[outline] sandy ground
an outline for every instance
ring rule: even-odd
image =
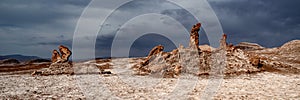
[[[130,60],[126,59],[118,59],[111,62],[114,68],[110,70],[115,74],[109,75],[105,75],[97,74],[98,70],[92,66],[78,64],[76,67],[80,67],[85,66],[85,68],[78,71],[79,72],[91,72],[86,74],[68,75],[38,76],[32,76],[29,74],[20,74],[14,75],[2,74],[0,77],[0,99],[202,99],[207,99],[203,97],[209,95],[211,91],[206,91],[208,87],[215,86],[209,82],[215,79],[204,77],[197,77],[189,75],[183,75],[178,78],[161,78],[160,75],[142,76],[134,75],[130,67],[132,64]],[[215,94],[212,98],[215,99],[296,99],[300,99],[300,75],[294,74],[284,74],[265,72],[254,74],[248,74],[232,77],[226,77],[221,80],[217,80],[221,84],[214,87],[217,90]]]

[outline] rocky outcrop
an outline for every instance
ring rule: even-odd
[[[57,50],[53,50],[52,55],[51,62],[53,63],[57,63],[61,62],[61,57],[58,51]]]
[[[227,40],[226,42],[227,38],[227,35],[225,34],[223,34],[221,39],[220,42],[220,48],[222,49],[226,49],[227,47]]]
[[[238,44],[234,47],[242,50],[250,51],[248,50],[261,50],[265,49],[265,48],[258,44],[254,43],[244,42],[242,42]]]
[[[159,46],[155,46],[149,53],[147,57],[148,58],[149,58],[154,55],[156,55],[161,52],[163,51],[164,47],[161,45],[157,45]]]
[[[68,61],[70,56],[72,53],[68,48],[62,45],[59,46],[59,52],[60,50],[62,62],[67,62]]]
[[[189,47],[193,48],[197,48],[199,44],[199,33],[198,33],[201,27],[201,23],[197,23],[195,26],[194,24],[190,32],[190,40]]]
[[[74,70],[73,69],[72,64],[67,62],[68,63],[54,63],[49,66],[49,68],[47,68],[39,70],[33,72],[32,75],[43,75],[41,76],[54,75],[68,74],[70,75],[74,74]]]
[[[215,50],[216,50],[216,49],[208,45],[199,45],[199,50],[200,48],[201,52],[211,52]]]
[[[70,55],[72,54],[70,50],[66,47],[62,45],[59,46],[60,55],[59,52],[57,50],[53,50],[52,55],[51,61],[52,63],[49,67],[49,68],[44,69],[35,71],[31,74],[33,75],[53,75],[68,74],[72,74],[74,73],[72,65],[70,62],[68,62]]]
[[[136,72],[136,74],[141,75],[161,74],[163,77],[167,78],[171,78],[175,77],[175,76],[180,74],[181,70],[181,66],[178,63],[178,49],[176,49],[171,52],[164,52],[162,51],[157,53],[157,54],[150,56],[149,56],[143,61],[139,64],[135,65],[132,67]]]
[[[190,47],[186,48],[182,46],[176,49],[171,52],[160,52],[155,55],[157,56],[148,56],[146,60],[140,64],[136,65],[133,67],[139,75],[151,75],[159,73],[166,78],[172,78],[176,77],[182,73],[187,73],[195,75],[223,75],[228,76],[241,74],[246,73],[253,73],[263,71],[262,67],[265,65],[260,58],[253,58],[253,55],[238,48],[231,44],[228,44],[226,40],[228,36],[224,33],[220,40],[220,48],[214,48],[207,45],[203,45],[199,46],[195,44],[197,44],[197,34],[200,28],[201,24],[197,24],[193,26],[191,32],[191,36]],[[197,48],[192,47],[195,45]],[[152,50],[149,54],[152,54]]]
[[[299,58],[300,52],[300,40],[294,40],[284,44],[283,46],[275,48],[265,48],[261,50],[255,50],[247,51],[248,54],[252,56],[250,57],[253,58],[259,59],[259,61],[261,65],[264,70],[269,71],[283,73],[295,73],[299,74],[300,72],[300,56]]]
[[[59,48],[60,54],[57,50],[53,50],[52,55],[52,60],[51,58],[52,62],[53,63],[61,63],[68,62],[69,58],[72,53],[68,48],[62,45],[60,45]]]

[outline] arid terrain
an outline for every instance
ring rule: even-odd
[[[188,47],[184,47],[181,45],[177,48],[169,52],[164,52],[164,46],[160,45],[153,48],[149,53],[147,57],[135,58],[118,58],[89,60],[77,62],[73,62],[67,61],[72,53],[67,47],[60,45],[59,50],[53,50],[51,62],[46,60],[34,60],[26,62],[20,62],[14,59],[10,59],[1,61],[0,72],[0,99],[155,99],[231,99],[300,99],[300,40],[294,40],[286,43],[280,47],[270,48],[266,48],[254,43],[241,42],[235,45],[227,43],[227,35],[224,33],[220,40],[220,45],[217,49],[207,45],[199,45],[199,31],[202,24],[198,23],[191,28],[190,39],[190,43]]]
[[[210,77],[211,73],[203,74],[201,70],[199,74],[192,74],[185,71],[181,72],[180,75],[174,75],[174,77],[164,77],[165,72],[151,73],[141,75],[135,66],[147,59],[146,57],[143,58],[126,58],[100,59],[78,62],[73,62],[72,67],[73,73],[62,73],[55,75],[32,75],[33,71],[48,69],[51,63],[49,62],[25,64],[24,63],[16,64],[2,64],[0,70],[0,98],[3,99],[171,99],[199,99],[204,98],[207,88],[213,85],[208,81],[214,80],[214,77]],[[221,79],[219,79],[215,93],[212,98],[215,99],[300,99],[300,76],[299,72],[300,68],[300,44],[298,39],[287,43],[281,47],[275,48],[263,48],[256,44],[246,43],[242,43],[235,46],[238,50],[234,53],[226,58],[226,66],[222,75]],[[257,66],[251,62],[243,62],[247,57],[240,54],[242,51],[247,54],[252,54],[260,58],[261,65]],[[249,70],[247,71],[240,71],[242,70]],[[234,59],[230,57],[236,57]],[[151,61],[148,66],[151,65]]]

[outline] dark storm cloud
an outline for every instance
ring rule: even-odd
[[[110,35],[100,35],[102,36],[98,36],[96,41],[97,41],[95,46],[96,50],[95,53],[96,57],[100,57],[98,58],[105,57],[110,57],[111,53],[110,50],[111,52],[111,46],[114,36]]]
[[[75,9],[86,6],[89,1],[87,0],[35,0],[25,0],[27,1],[21,0],[1,0],[0,3],[0,10],[1,14],[0,19],[0,27],[6,25],[18,27],[24,27],[29,28],[33,25],[48,24],[54,23],[56,20],[67,19],[77,17],[80,13],[79,9]]]
[[[38,45],[49,45],[56,46],[63,45],[69,47],[72,47],[72,40],[60,40],[62,41],[50,42],[42,42],[35,44]],[[71,49],[72,48],[70,48],[70,49]]]
[[[129,54],[130,57],[139,57],[147,55],[150,50],[154,47],[158,45],[162,45],[165,47],[164,50],[165,51],[170,51],[176,48],[176,46],[167,38],[157,34],[151,33],[138,38],[132,45]],[[100,36],[97,38],[96,47],[96,57],[100,57],[98,58],[105,57],[109,57],[111,54],[111,46],[114,36],[107,35],[109,36]]]
[[[188,31],[190,27],[191,28],[197,21],[194,17],[194,16],[189,13],[189,12],[184,9],[167,9],[169,10],[164,10],[160,13],[163,14],[164,14],[172,17],[178,21],[180,21],[183,26],[185,26],[187,29]]]
[[[172,41],[165,37],[158,34],[157,34],[152,33],[145,35],[141,37],[136,40],[135,41],[131,47],[131,49],[129,55],[132,56],[136,57],[137,56],[141,56],[139,57],[147,55],[152,48],[158,45],[160,45],[164,46],[164,51],[169,52],[173,50],[174,49],[176,49],[176,45],[172,43]]]
[[[300,11],[300,6],[299,8],[300,1],[291,0],[285,1],[287,0],[237,0],[219,1],[210,1],[211,6],[212,6],[220,20],[225,33],[229,34],[229,41],[234,43],[238,43],[244,41],[252,42],[256,42],[264,46],[269,47],[279,46],[288,41],[295,39],[300,39],[300,25],[299,27],[300,19],[300,13],[297,12]]]
[[[0,0],[0,10],[1,14],[0,19],[0,44],[4,49],[0,49],[0,54],[2,55],[18,53],[29,55],[35,55],[43,57],[48,57],[52,55],[48,54],[59,45],[63,44],[71,48],[73,33],[75,29],[77,21],[83,10],[91,0],[6,0]],[[255,42],[267,47],[279,46],[288,41],[295,39],[300,39],[300,13],[298,13],[300,10],[300,1],[294,0],[208,0],[218,17],[222,25],[224,32],[228,34],[228,41],[236,44],[244,41],[251,42]],[[126,22],[134,15],[140,12],[155,12],[173,17],[189,30],[196,22],[192,16],[185,10],[164,0],[139,0],[121,8],[116,11],[120,16],[111,17],[111,21],[105,22],[105,34],[98,35],[96,45],[96,57],[106,57],[110,56],[110,52],[112,41],[114,37],[112,32],[120,31],[121,22]],[[166,38],[152,35],[143,37],[136,40],[132,46],[130,55],[134,56],[133,52],[137,56],[146,55],[149,50],[150,49],[157,44],[166,43],[168,49],[173,48]],[[202,28],[200,32],[200,44],[209,44],[205,34]],[[96,7],[94,10],[106,11],[107,8]],[[85,18],[93,21],[96,18]],[[42,50],[38,52],[33,51],[37,49]],[[128,36],[123,39],[130,38],[130,36]],[[89,37],[81,39],[90,39]],[[144,28],[138,27],[142,30]],[[159,26],[163,28],[165,26]]]
[[[3,55],[10,54],[17,54],[34,55],[43,57],[48,58],[49,56],[48,52],[57,47],[58,44],[64,44],[71,47],[71,41],[73,32],[75,28],[77,19],[79,18],[81,13],[83,9],[89,2],[89,0],[34,0],[0,0],[0,10],[1,14],[0,19],[0,44],[4,49],[0,49],[0,53]],[[39,48],[40,52],[34,52]]]

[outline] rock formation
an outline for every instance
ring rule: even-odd
[[[199,49],[203,52],[211,52],[215,50],[216,49],[208,45],[199,45]]]
[[[171,52],[160,52],[160,50],[156,49],[161,47],[159,46],[158,46],[152,50],[150,52],[146,60],[132,67],[137,70],[137,74],[142,75],[147,75],[160,73],[161,74],[166,78],[172,78],[178,76],[182,72],[188,72],[193,74],[197,74],[199,72],[197,72],[199,68],[200,63],[199,56],[200,53],[198,45],[199,43],[199,36],[198,32],[200,29],[201,25],[202,24],[198,23],[191,29],[190,43],[190,47],[189,48],[185,48],[181,45],[178,49],[176,49]],[[154,53],[157,55],[155,56],[151,56],[152,52],[156,50],[158,50],[158,53]]]
[[[238,44],[234,47],[236,48],[247,51],[252,50],[261,50],[266,49],[264,47],[260,46],[261,45],[254,43],[242,42]]]
[[[157,45],[159,46],[155,46],[149,53],[147,57],[148,58],[149,58],[154,55],[156,55],[161,52],[163,51],[164,47],[161,45]]]
[[[60,45],[59,48],[59,50],[61,54],[62,62],[67,62],[68,61],[71,54],[72,54],[70,50],[66,47],[62,45]]]
[[[68,48],[62,45],[60,45],[59,47],[60,55],[59,52],[57,50],[53,50],[52,55],[52,63],[63,63],[68,61],[70,56],[72,53]]]
[[[74,72],[72,66],[73,65],[69,62],[68,61],[71,54],[71,51],[66,47],[62,45],[59,46],[60,55],[59,52],[57,50],[53,50],[52,54],[52,58],[51,60],[52,64],[48,67],[50,68],[35,71],[31,74],[33,75],[51,75],[68,74],[73,74]]]
[[[74,74],[74,71],[71,63],[54,63],[50,65],[49,68],[47,68],[39,70],[33,72],[32,75],[40,75],[44,76],[53,75],[68,74],[70,75]]]
[[[201,23],[197,23],[195,26],[194,24],[190,32],[190,40],[189,47],[197,48],[199,44],[199,33],[198,33],[200,29],[201,25]]]
[[[52,63],[56,63],[61,62],[61,57],[58,51],[57,50],[53,50],[52,54],[52,58],[51,59]]]
[[[226,43],[227,35],[225,34],[223,34],[221,39],[220,42],[220,48],[222,49],[226,49],[227,47],[227,41]]]
[[[181,73],[188,73],[196,75],[207,75],[216,74],[228,76],[233,75],[237,75],[245,73],[246,74],[264,71],[271,68],[267,66],[284,66],[280,63],[275,64],[271,61],[259,56],[255,55],[255,54],[235,46],[226,42],[227,37],[224,33],[220,40],[220,47],[215,49],[207,45],[203,45],[199,46],[197,45],[198,48],[192,48],[198,44],[197,40],[197,35],[201,25],[200,23],[194,25],[191,31],[191,39],[189,48],[185,48],[181,46],[171,52],[161,52],[161,51],[153,53],[158,47],[153,49],[149,54],[146,60],[141,63],[134,66],[135,71],[140,75],[148,75],[160,73],[167,78],[172,78],[177,76]],[[154,54],[157,56],[150,56]]]

